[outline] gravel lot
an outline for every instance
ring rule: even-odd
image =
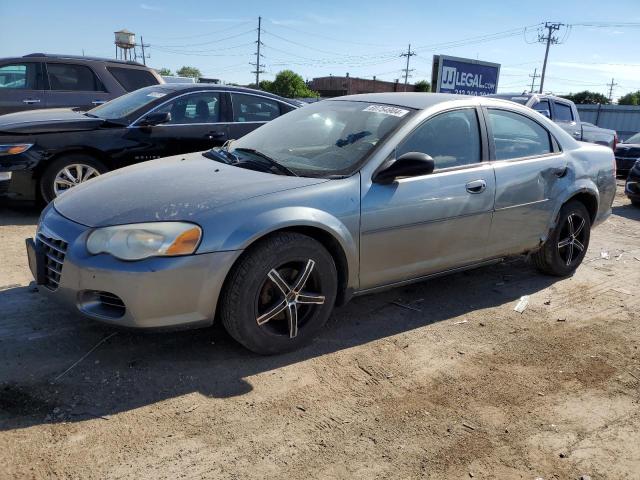
[[[0,423],[0,478],[367,478],[498,478],[619,479],[640,478],[640,213],[620,193],[614,205],[614,215],[594,232],[586,260],[573,277],[561,280],[539,275],[522,259],[358,299],[336,311],[329,326],[315,344],[303,351],[276,357],[259,357],[237,346],[221,328],[174,333],[150,334],[116,330],[77,317],[43,300],[31,287],[23,239],[34,234],[38,212],[32,209],[0,207]],[[521,295],[530,295],[530,305],[521,315],[513,310]],[[105,337],[106,341],[60,378],[56,379]]]

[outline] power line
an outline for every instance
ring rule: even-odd
[[[158,45],[155,47],[170,48],[181,48],[199,46],[212,44],[235,38],[251,33],[255,32],[255,29],[251,29],[246,31],[245,31],[232,35],[213,40],[209,41],[190,44],[176,45]]]
[[[406,57],[406,67],[407,68],[403,69],[404,75],[404,90],[406,93],[407,84],[410,71],[414,70],[409,68],[410,58],[411,57],[416,55],[416,53],[411,51],[411,44],[409,44],[407,52],[405,53],[400,54],[400,57]]]

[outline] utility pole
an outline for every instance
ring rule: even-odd
[[[540,77],[541,76],[537,74],[537,68],[535,68],[534,71],[533,75],[529,75],[530,78],[532,78],[532,80],[530,92],[533,93],[534,93],[536,79]]]
[[[143,63],[146,67],[146,58],[147,58],[145,54],[145,47],[149,47],[150,45],[144,43],[142,36],[140,38],[140,43],[142,54]]]
[[[416,55],[416,53],[411,51],[411,45],[409,44],[407,53],[403,53],[399,56],[401,57],[405,57],[407,58],[406,63],[406,67],[407,68],[403,69],[404,73],[404,91],[406,92],[409,74],[410,71],[414,70],[409,68],[410,57]]]
[[[257,40],[256,63],[249,63],[255,66],[255,70],[250,73],[255,73],[256,77],[255,84],[257,90],[259,87],[259,79],[260,73],[264,73],[264,70],[260,69],[265,66],[260,63],[260,59],[262,56],[260,52],[260,48],[263,44],[261,41],[261,16],[258,19],[258,35]]]
[[[613,100],[613,96],[612,98],[613,92],[613,88],[619,84],[615,83],[613,77],[610,84],[606,84],[609,86],[609,95],[608,97],[610,102],[614,101]]]
[[[550,45],[560,43],[557,37],[553,35],[554,32],[559,30],[565,24],[559,23],[545,22],[544,28],[548,31],[546,35],[539,35],[538,40],[541,44],[546,42],[546,47],[544,60],[539,89],[539,93],[543,93],[543,89],[546,71],[546,69]]]

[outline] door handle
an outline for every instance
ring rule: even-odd
[[[95,105],[98,106],[96,105],[101,105],[107,102],[104,100],[95,100],[91,102],[91,104]]]
[[[217,131],[211,131],[206,134],[207,139],[222,138],[226,136],[227,135],[223,132]]]
[[[482,193],[486,188],[486,181],[481,179],[479,180],[472,181],[466,184],[466,188],[467,192],[474,194]]]
[[[28,104],[34,104],[39,103],[42,101],[39,99],[23,99],[23,103]]]

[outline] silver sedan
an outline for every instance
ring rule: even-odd
[[[35,239],[26,240],[31,269],[42,292],[93,319],[124,326],[144,328],[206,326],[218,318],[237,341],[255,352],[270,354],[299,348],[318,334],[334,308],[354,296],[491,263],[510,255],[528,253],[541,272],[561,276],[571,275],[585,257],[591,228],[608,217],[615,191],[614,158],[610,148],[579,143],[546,118],[525,107],[500,100],[439,94],[361,94],[319,102],[290,113],[221,148],[143,163],[101,176],[60,195],[43,213]]]

